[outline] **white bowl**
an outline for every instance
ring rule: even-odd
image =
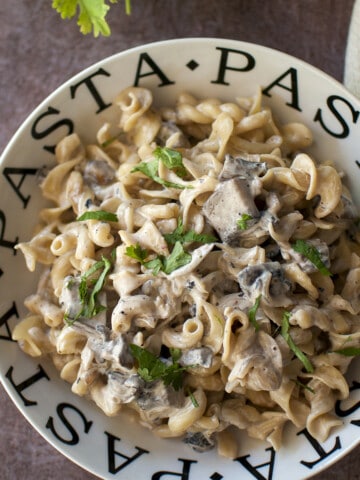
[[[324,444],[319,444],[305,432],[290,428],[285,431],[283,448],[276,453],[266,443],[247,439],[241,444],[239,458],[234,461],[219,457],[215,452],[196,453],[179,441],[158,439],[146,430],[122,417],[108,418],[90,402],[71,393],[69,385],[60,380],[56,371],[46,360],[33,359],[22,353],[10,336],[19,318],[26,314],[22,300],[35,289],[37,275],[27,272],[22,255],[13,251],[15,242],[28,240],[37,221],[37,214],[43,202],[36,182],[35,173],[40,166],[54,164],[52,148],[66,134],[74,130],[86,141],[92,140],[103,121],[114,119],[114,109],[110,106],[113,99],[123,88],[136,84],[153,90],[156,105],[171,105],[181,91],[188,91],[199,97],[216,97],[230,102],[236,96],[252,96],[259,85],[265,92],[265,100],[281,120],[303,121],[313,131],[315,140],[311,152],[319,159],[333,162],[343,171],[356,203],[360,206],[360,149],[359,120],[360,103],[340,84],[322,72],[295,58],[265,47],[231,40],[198,38],[167,41],[138,47],[107,58],[82,72],[57,89],[27,118],[6,149],[1,160],[2,172],[0,194],[1,215],[0,242],[1,251],[0,272],[1,304],[0,315],[0,370],[2,383],[12,399],[28,420],[53,446],[82,467],[103,478],[129,479],[133,474],[140,478],[167,478],[166,474],[183,478],[238,478],[247,479],[260,478],[284,479],[291,475],[293,480],[306,478],[322,470],[344,455],[359,442],[356,412],[357,391],[354,383],[349,400],[338,404],[338,412],[344,424],[335,430]],[[356,362],[349,373],[349,383],[360,380]]]

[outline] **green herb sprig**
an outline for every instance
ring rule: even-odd
[[[117,222],[118,218],[116,214],[102,210],[95,210],[93,211],[87,211],[85,212],[77,218],[77,221],[94,220],[113,222]]]
[[[285,312],[282,319],[281,334],[287,343],[289,347],[297,357],[303,364],[305,368],[308,373],[314,373],[314,368],[312,364],[304,352],[301,351],[299,347],[295,344],[289,332],[290,326],[289,320],[290,316],[290,312]]]
[[[154,259],[147,260],[149,256],[149,252],[138,244],[136,245],[131,245],[126,248],[126,255],[138,261],[147,268],[152,270],[153,274],[156,275],[161,271],[167,274],[169,274],[181,267],[187,264],[191,261],[192,257],[190,253],[186,252],[180,242],[176,242],[170,255],[166,257],[162,255],[157,255]]]
[[[240,219],[237,220],[237,227],[241,230],[246,230],[248,227],[248,222],[253,219],[252,215],[245,213],[243,213],[240,218]]]
[[[102,256],[102,260],[95,262],[90,269],[81,276],[79,287],[79,295],[82,308],[74,318],[70,318],[66,313],[64,319],[67,324],[71,325],[80,318],[92,318],[102,311],[106,309],[106,307],[98,303],[97,299],[98,295],[104,286],[107,277],[112,267],[111,261]],[[98,276],[94,278],[94,275],[99,272],[101,273]]]
[[[248,317],[250,322],[254,327],[256,331],[258,331],[260,327],[260,326],[257,320],[256,319],[256,314],[258,309],[260,305],[261,297],[261,295],[259,295],[256,299],[256,300],[253,306],[249,309],[248,313]]]
[[[323,275],[327,276],[331,276],[332,274],[323,262],[320,254],[318,250],[314,246],[302,239],[298,239],[295,243],[291,245],[293,250],[307,258]]]
[[[158,147],[153,151],[154,159],[147,162],[142,162],[132,169],[130,173],[139,172],[152,179],[155,182],[169,188],[181,189],[192,188],[191,186],[182,185],[162,179],[158,174],[159,165],[161,161],[168,169],[175,171],[178,176],[184,177],[186,174],[186,170],[183,164],[181,155],[178,151],[170,149],[166,147]]]
[[[315,394],[315,390],[310,387],[306,384],[305,384],[297,379],[293,379],[292,381],[301,388],[306,390],[314,394]]]
[[[192,242],[207,243],[213,243],[219,240],[215,236],[207,234],[198,234],[192,229],[185,231],[183,223],[181,218],[178,218],[177,227],[172,233],[168,234],[164,234],[164,238],[169,245],[173,245],[179,242],[183,244]]]
[[[183,373],[188,367],[181,367],[178,361],[182,353],[178,349],[170,350],[172,358],[172,364],[167,364],[151,352],[134,344],[130,344],[130,349],[138,364],[138,369],[137,371],[140,377],[147,382],[151,382],[159,379],[163,381],[165,385],[171,385],[176,391],[181,389],[183,382]]]
[[[78,15],[77,23],[80,28],[80,32],[85,35],[91,33],[93,30],[94,37],[98,37],[99,35],[108,36],[111,34],[111,29],[105,18],[110,8],[110,6],[106,4],[106,0],[53,0],[52,4],[52,8],[56,10],[60,15],[62,19],[71,19],[77,15]],[[131,0],[125,0],[125,12],[127,15],[131,15]],[[110,0],[110,4],[115,4],[119,0]]]
[[[337,353],[342,355],[351,357],[354,356],[359,356],[360,354],[360,348],[358,347],[346,347],[336,350],[334,350],[334,353]]]

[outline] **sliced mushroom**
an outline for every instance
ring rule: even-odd
[[[212,350],[208,347],[201,347],[199,348],[195,348],[188,350],[183,351],[181,356],[179,362],[182,366],[187,366],[194,365],[203,367],[207,368],[211,367],[214,356]]]
[[[291,304],[291,300],[286,295],[291,291],[292,287],[291,283],[285,276],[282,266],[279,262],[266,262],[261,264],[251,265],[245,268],[239,273],[238,280],[241,289],[247,297],[254,301],[261,295],[262,299],[263,299],[274,306],[286,306]]]
[[[207,435],[202,432],[188,432],[185,436],[183,441],[190,446],[194,450],[198,452],[203,452],[208,451],[214,448],[215,442],[212,435]]]
[[[115,170],[104,160],[88,160],[85,165],[84,172],[84,178],[85,182],[89,185],[95,184],[96,185],[108,185],[113,182],[116,178]]]
[[[107,384],[110,392],[116,399],[120,403],[126,404],[131,402],[135,400],[137,396],[139,391],[144,387],[145,383],[139,375],[134,374],[129,376],[119,372],[115,371],[111,371],[108,375],[108,380]]]
[[[95,357],[98,362],[110,361],[114,367],[116,367],[127,370],[132,368],[134,364],[134,360],[127,341],[125,335],[121,334],[113,337],[106,341],[103,336],[93,336],[89,338],[88,343],[89,348],[95,353]]]
[[[136,401],[140,408],[144,410],[152,410],[169,406],[179,408],[183,406],[185,397],[182,390],[177,391],[170,385],[166,386],[162,380],[157,380],[150,382],[145,382],[138,391]]]
[[[256,162],[250,161],[240,157],[234,157],[230,155],[226,155],[223,168],[220,174],[219,180],[222,181],[228,180],[235,177],[239,177],[252,180],[255,176],[259,176],[266,173],[267,169],[267,164],[264,162]]]
[[[159,144],[173,148],[189,148],[190,144],[187,138],[179,127],[175,123],[170,121],[167,121],[162,123],[159,131],[157,135],[158,141],[159,139]]]
[[[68,276],[64,278],[63,286],[60,294],[59,301],[60,305],[69,319],[73,319],[77,317],[80,313],[83,307],[80,297],[79,289],[80,285],[80,278],[78,277]]]
[[[223,242],[235,246],[239,244],[242,234],[242,230],[240,230],[237,223],[244,213],[252,218],[259,218],[260,215],[255,203],[249,187],[249,183],[246,179],[240,178],[234,178],[223,182],[220,182],[215,190],[203,206],[203,212],[210,223],[217,232]]]

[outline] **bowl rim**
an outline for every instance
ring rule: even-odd
[[[18,140],[18,139],[31,122],[43,109],[43,108],[73,83],[79,80],[100,66],[115,61],[120,61],[124,57],[130,56],[138,53],[145,48],[168,47],[189,43],[204,44],[211,42],[222,42],[256,50],[262,54],[270,54],[274,53],[281,56],[285,59],[296,61],[298,65],[303,67],[314,75],[346,93],[347,97],[360,109],[360,99],[353,94],[343,83],[321,69],[296,56],[290,54],[279,49],[252,42],[229,38],[221,37],[210,37],[203,36],[195,37],[172,38],[140,44],[120,51],[107,56],[87,66],[70,77],[55,88],[52,92],[45,96],[41,102],[27,115],[17,128],[5,146],[0,156],[0,166],[2,166],[9,153]],[[11,389],[2,372],[0,370],[0,381],[4,389],[9,396],[11,401],[30,424],[41,436],[42,438],[65,457],[92,475],[96,475],[86,464],[70,455],[66,448],[51,438],[36,422],[27,411]],[[329,460],[314,472],[309,472],[310,476],[304,477],[308,479],[324,471],[347,455],[360,444],[360,436],[358,441],[343,448],[336,457]]]
[[[113,60],[135,54],[145,48],[152,48],[160,46],[169,46],[178,45],[183,43],[194,42],[198,44],[209,42],[226,42],[241,45],[244,47],[254,48],[263,53],[275,53],[287,59],[294,59],[302,66],[317,76],[331,83],[337,88],[342,89],[351,99],[353,103],[357,104],[360,111],[360,99],[355,96],[344,84],[326,72],[302,59],[276,48],[266,46],[261,44],[229,38],[217,37],[191,37],[173,38],[145,43],[114,53],[103,58],[77,72],[55,88],[52,92],[45,96],[43,99],[23,120],[10,138],[0,156],[0,166],[8,152],[16,142],[18,137],[36,115],[41,112],[44,106],[73,83],[85,76],[91,71],[104,64],[112,62]]]

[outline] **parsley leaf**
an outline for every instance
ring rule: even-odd
[[[184,250],[180,242],[176,242],[172,251],[171,254],[163,259],[163,270],[166,274],[170,274],[173,271],[187,264],[191,261],[192,257],[189,253]]]
[[[100,34],[104,36],[109,36],[111,33],[110,27],[105,18],[110,8],[106,3],[105,0],[53,0],[52,6],[60,15],[62,19],[72,19],[78,12],[78,19],[77,23],[82,34],[87,34],[93,31],[94,37],[98,37]],[[127,15],[131,13],[131,0],[125,0],[125,11]],[[117,3],[117,0],[109,0],[112,4]]]
[[[314,394],[315,392],[315,390],[310,387],[306,384],[303,383],[297,379],[293,379],[292,381],[301,388],[302,388]]]
[[[149,254],[147,250],[142,248],[139,244],[135,244],[137,245],[131,245],[126,248],[126,255],[138,261],[142,264],[144,263]]]
[[[323,262],[320,254],[318,250],[313,246],[309,243],[304,240],[298,239],[295,243],[291,245],[293,250],[307,258],[323,275],[327,276],[331,276],[331,273]]]
[[[113,213],[102,210],[98,210],[96,211],[87,211],[77,218],[77,221],[92,220],[92,219],[96,220],[112,222],[117,222],[118,220],[117,215]]]
[[[248,317],[250,322],[254,327],[256,331],[258,331],[260,327],[259,324],[256,319],[256,314],[258,309],[260,305],[261,297],[261,295],[259,295],[256,300],[254,305],[249,309],[248,313]]]
[[[174,170],[179,177],[183,178],[187,172],[184,166],[182,161],[182,157],[181,153],[175,150],[165,147],[157,147],[153,152],[156,160],[162,161],[165,166],[169,169]]]
[[[172,364],[168,365],[155,355],[147,350],[134,344],[130,344],[131,351],[138,363],[138,374],[147,382],[151,382],[159,379],[163,381],[165,385],[171,385],[175,390],[179,390],[182,386],[183,376],[183,372],[187,367],[182,367],[179,365],[177,355],[176,357],[172,356]]]
[[[334,351],[334,353],[336,353],[347,356],[359,356],[360,354],[360,348],[358,347],[348,347],[340,349]]]
[[[291,336],[289,332],[290,325],[289,320],[290,316],[290,312],[285,312],[282,319],[281,334],[287,343],[289,347],[297,357],[303,364],[305,368],[308,373],[312,373],[314,370],[314,368],[307,356],[296,345]]]
[[[177,242],[184,243],[191,242],[212,243],[217,241],[218,239],[214,236],[207,234],[198,234],[193,230],[189,230],[185,232],[184,229],[183,223],[181,218],[178,218],[177,228],[170,234],[164,234],[164,238],[169,245],[175,244]]]
[[[165,147],[157,147],[153,152],[155,159],[147,162],[142,162],[132,169],[131,173],[139,171],[157,183],[169,188],[184,189],[193,187],[190,186],[182,185],[162,179],[158,174],[160,160],[168,169],[175,171],[179,176],[185,176],[186,170],[182,162],[182,157],[180,153]]]
[[[152,270],[154,275],[157,275],[161,271],[167,274],[171,273],[175,270],[185,265],[191,261],[192,257],[189,253],[184,250],[180,242],[176,242],[171,254],[167,257],[159,255],[153,259],[146,261],[149,255],[148,250],[142,249],[140,245],[131,245],[126,248],[126,255],[138,261],[147,268]]]
[[[96,316],[100,312],[107,308],[97,302],[97,297],[104,285],[107,277],[112,267],[111,261],[102,256],[102,260],[94,263],[90,269],[81,276],[80,283],[78,288],[80,301],[82,308],[78,314],[74,318],[70,318],[67,314],[64,315],[64,319],[68,325],[72,325],[77,320],[82,317],[89,318]],[[93,278],[98,271],[101,271],[97,278]]]
[[[187,392],[187,393],[194,407],[195,408],[199,408],[199,404],[195,396],[190,390],[188,387]]]
[[[240,219],[237,220],[237,225],[240,230],[246,230],[248,227],[248,221],[253,219],[252,215],[245,213],[243,213],[240,218]]]

